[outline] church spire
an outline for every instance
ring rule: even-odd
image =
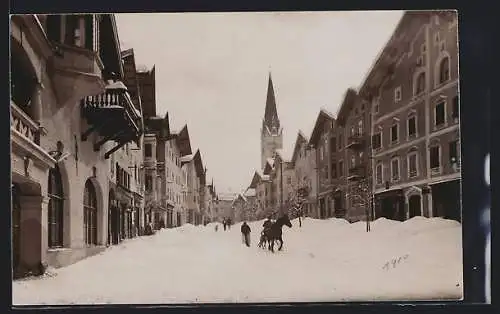
[[[264,129],[266,127],[272,132],[279,132],[280,124],[277,112],[275,96],[273,84],[272,80],[271,71],[269,73],[266,104],[263,125]]]

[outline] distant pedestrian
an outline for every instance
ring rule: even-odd
[[[222,222],[223,223],[223,227],[224,231],[226,231],[227,225],[227,221],[225,217]]]
[[[230,218],[228,218],[227,223],[228,230],[230,230],[232,222]]]
[[[250,247],[250,236],[251,230],[247,223],[245,222],[244,221],[241,227],[241,230],[243,242],[247,247]]]
[[[218,230],[218,224],[215,224],[215,232],[219,231]]]

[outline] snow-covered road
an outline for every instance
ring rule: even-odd
[[[364,223],[349,224],[339,219],[322,220],[306,219],[301,229],[295,220],[291,229],[284,227],[285,250],[274,254],[256,247],[262,222],[249,223],[252,229],[252,245],[249,249],[242,244],[238,223],[229,232],[215,231],[213,225],[199,226],[185,225],[179,228],[161,231],[154,236],[133,239],[93,257],[56,271],[54,277],[13,282],[13,304],[96,304],[109,303],[142,304],[236,302],[362,301],[375,300],[460,299],[462,295],[462,266],[461,227],[458,223],[437,218],[430,219],[417,217],[403,223],[380,219],[372,224],[372,232],[366,234]]]

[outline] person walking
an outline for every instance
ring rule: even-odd
[[[244,221],[241,227],[241,231],[244,244],[248,247],[250,247],[250,236],[251,230],[247,223],[245,222]]]
[[[226,231],[227,225],[227,221],[225,217],[222,222],[223,223],[223,227],[224,231]]]

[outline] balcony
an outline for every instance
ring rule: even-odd
[[[10,104],[11,112],[11,140],[12,152],[22,157],[28,156],[40,162],[48,167],[53,167],[56,161],[45,150],[40,147],[40,137],[42,133],[42,130],[37,123],[32,120],[31,117],[20,108],[11,100]]]
[[[139,140],[143,130],[143,126],[141,112],[135,108],[125,86],[122,82],[114,82],[106,86],[105,92],[96,96],[88,96],[81,100],[81,106],[82,113],[90,127],[81,136],[82,141],[86,141],[89,135],[95,132],[102,138],[98,142],[94,144],[94,150],[98,152],[100,148],[105,142],[113,140],[119,144],[105,154],[106,160],[114,152],[130,141],[135,141],[139,146]]]
[[[357,166],[356,166],[349,168],[348,173],[348,177],[347,179],[351,181],[354,181],[362,179],[366,176],[366,170],[365,166],[359,165]]]
[[[346,144],[346,148],[356,150],[365,148],[364,147],[365,141],[364,136],[363,134],[354,134],[350,136],[349,136]]]
[[[102,77],[103,64],[96,52],[85,48],[66,45],[58,43],[54,43],[56,51],[54,55],[49,61],[48,68],[51,75],[59,105],[63,106],[67,104],[78,103],[79,100],[86,96],[101,93],[104,89],[105,83]]]

